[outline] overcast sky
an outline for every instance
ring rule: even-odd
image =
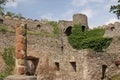
[[[73,14],[80,13],[86,14],[88,17],[88,23],[90,28],[94,27],[99,26],[110,23],[111,22],[119,21],[116,17],[116,15],[111,13],[109,13],[110,4],[111,5],[116,4],[117,2],[117,0],[16,0],[15,2],[11,2],[7,3],[6,7],[6,11],[8,11],[16,13],[21,13],[23,17],[35,19],[41,20],[42,19],[55,20],[59,21],[57,20],[72,20],[72,18]]]

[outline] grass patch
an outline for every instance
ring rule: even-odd
[[[11,30],[6,28],[7,27],[0,26],[0,32],[7,33],[5,32],[10,32],[15,33],[15,30]]]
[[[53,26],[54,29],[53,34],[54,32],[54,36],[59,36],[59,32],[60,34],[58,27],[58,22],[54,21],[47,21],[47,24]]]
[[[8,47],[10,48],[5,48],[3,52],[2,53],[2,57],[5,63],[6,64],[5,69],[1,74],[0,72],[0,77],[3,78],[7,77],[9,75],[13,74],[14,64],[15,66],[15,61],[13,57],[15,52],[14,53],[14,48],[12,47]]]
[[[54,33],[52,34],[47,33],[43,32],[34,32],[28,31],[27,34],[35,35],[39,35],[49,37],[56,37],[58,35]],[[11,30],[4,27],[0,26],[0,32],[1,32],[5,34],[6,32],[10,32],[15,33],[15,30]]]

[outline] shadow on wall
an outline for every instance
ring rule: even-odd
[[[42,27],[41,26],[39,23],[37,26],[37,30],[38,30]]]
[[[72,27],[73,26],[69,26],[69,28],[68,26],[64,32],[68,37],[72,32],[71,33]]]
[[[102,65],[102,75],[101,80],[104,80],[106,76],[105,74],[106,74],[107,65]]]
[[[40,59],[35,57],[29,56],[27,58],[27,75],[35,75],[35,73],[39,60]]]
[[[84,32],[86,27],[84,26],[82,26],[82,32]]]
[[[67,27],[64,31],[64,32],[68,37],[71,33],[72,35],[72,26]],[[86,29],[86,26],[82,26],[82,29],[81,29],[83,33]]]

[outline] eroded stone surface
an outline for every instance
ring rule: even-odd
[[[19,75],[10,75],[12,76],[8,76],[5,80],[37,80],[37,77],[35,76],[31,76]]]
[[[112,25],[107,25],[106,31],[108,30],[106,37],[107,36],[113,37],[115,36],[119,36],[115,38],[114,38],[112,43],[106,51],[106,52],[99,53],[97,52],[86,50],[74,50],[68,43],[66,35],[60,35],[59,38],[53,37],[49,37],[37,35],[28,35],[28,53],[31,53],[30,56],[34,56],[38,58],[39,58],[37,67],[36,68],[35,75],[39,76],[38,77],[38,80],[42,80],[40,79],[46,80],[50,79],[51,80],[101,80],[102,75],[103,77],[102,66],[107,66],[107,69],[104,76],[105,76],[108,78],[109,78],[113,75],[120,72],[120,70],[116,65],[115,61],[119,61],[120,57],[120,46],[119,29],[119,23]],[[0,42],[1,46],[0,47],[2,50],[6,47],[14,44],[14,33],[9,33],[7,32],[6,34],[0,33],[0,35],[2,38],[2,39],[0,38]],[[17,62],[16,66],[19,68],[20,65],[24,65],[24,58],[25,54],[23,57],[24,51],[21,52],[19,52],[18,59],[23,59],[23,61],[20,60],[19,63]],[[65,21],[60,25],[61,33],[64,34],[62,30],[67,27],[72,25],[72,22],[67,22]],[[22,41],[23,37],[19,39],[15,42],[21,43],[25,43]],[[21,45],[17,48],[20,49],[24,49]],[[111,27],[115,27],[115,31],[114,29],[111,29]],[[19,69],[22,71],[24,71],[24,69]],[[61,45],[62,47],[64,49],[61,49]],[[33,24],[32,22],[29,24]],[[42,26],[40,29],[40,31],[42,27],[43,28]],[[18,33],[22,34],[21,32]],[[31,62],[30,63],[31,65]]]
[[[26,38],[27,40],[26,36],[26,32],[27,34],[26,29],[27,25],[25,24],[18,24],[16,27],[16,42],[15,55],[16,59],[15,70],[15,74],[17,74],[21,75],[26,74],[27,70],[26,67],[27,69],[26,64],[26,60],[27,52],[26,54],[27,50],[27,43]]]

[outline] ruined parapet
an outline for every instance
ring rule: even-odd
[[[82,31],[87,30],[88,29],[88,25],[87,16],[83,14],[74,14],[73,17],[73,21],[70,21],[60,20],[58,24],[59,27],[59,31],[60,29],[61,33],[65,33],[66,35],[70,35],[71,34],[71,30],[73,26],[77,24],[78,25],[82,24],[81,25],[82,27]]]
[[[63,32],[61,33],[65,32],[65,30],[69,27],[73,27],[73,22],[72,21],[68,21],[60,20],[58,24],[60,32]]]
[[[19,18],[20,17],[15,17],[5,16],[3,17],[3,21],[4,22],[0,21],[0,24],[2,24],[7,27],[7,28],[11,30],[15,30],[15,26],[17,25],[14,25],[22,22],[24,22],[28,25],[26,26],[30,26],[26,29],[28,29],[28,31],[37,32],[49,33],[53,33],[53,25],[52,27],[49,25],[43,24],[41,21],[37,20],[33,20],[29,18],[27,19],[23,17]]]
[[[120,36],[120,23],[119,22],[115,22],[114,24],[111,23],[105,26],[105,32],[104,37],[116,37]]]
[[[88,29],[88,25],[87,16],[83,14],[74,14],[73,17],[73,24],[78,24],[79,25],[80,24],[86,28],[87,29]]]
[[[27,28],[27,25],[25,24],[20,24],[16,26],[16,43],[15,56],[16,59],[15,64],[15,74],[17,74],[21,75],[26,74],[26,63],[27,49],[27,39],[26,34],[27,30],[26,32]]]

